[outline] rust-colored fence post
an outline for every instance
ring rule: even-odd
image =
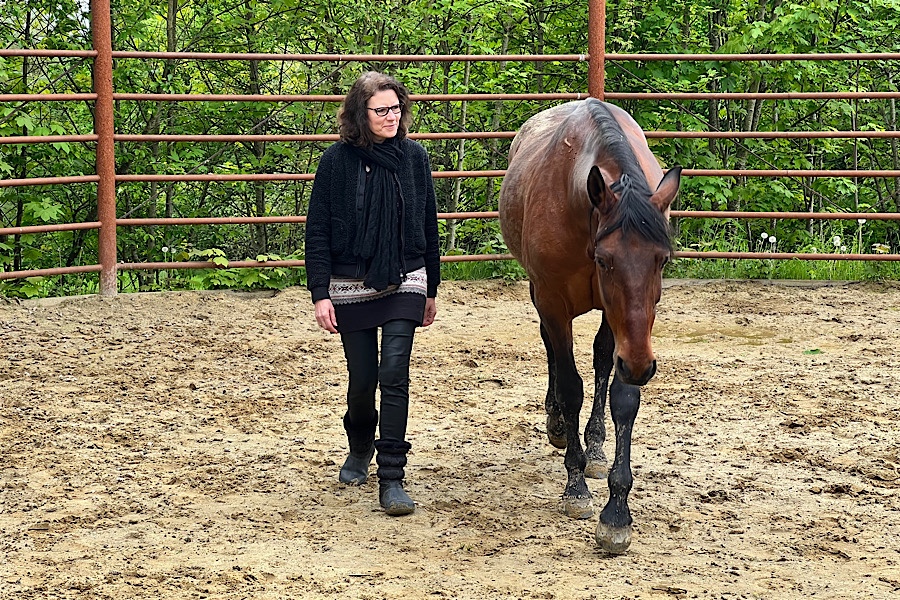
[[[99,177],[97,196],[98,208],[98,219],[100,223],[98,251],[100,267],[100,296],[115,296],[117,292],[117,244],[115,163],[112,46],[110,0],[91,0],[91,24],[93,48],[97,53],[93,67],[93,81],[94,91],[97,95],[94,108],[94,130],[98,137],[96,152],[96,172]]]
[[[601,100],[605,100],[605,20],[606,0],[589,0],[588,31],[589,60],[588,71],[588,89],[590,96]]]

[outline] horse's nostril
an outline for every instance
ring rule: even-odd
[[[655,376],[657,369],[657,364],[656,360],[651,361],[647,369],[638,375],[634,374],[625,361],[622,360],[621,357],[616,357],[616,370],[619,376],[625,383],[641,386],[647,383]]]
[[[633,378],[630,370],[625,362],[620,357],[616,357],[616,367],[619,374],[625,381],[630,382]]]

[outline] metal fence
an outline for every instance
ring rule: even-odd
[[[0,49],[0,56],[79,57],[93,60],[94,93],[0,95],[0,102],[90,102],[94,108],[94,134],[0,137],[0,144],[31,144],[65,142],[92,142],[96,144],[96,175],[0,180],[0,187],[97,183],[97,221],[0,229],[0,236],[92,229],[99,230],[99,264],[45,269],[0,272],[0,280],[39,276],[100,272],[100,295],[113,296],[117,291],[117,272],[129,270],[186,269],[218,268],[214,263],[201,261],[118,263],[116,239],[118,227],[215,224],[304,223],[305,216],[202,218],[119,218],[116,209],[117,183],[163,181],[309,181],[312,173],[159,175],[155,174],[116,174],[114,149],[117,142],[164,142],[336,141],[337,135],[137,135],[116,133],[113,109],[116,100],[159,101],[341,102],[341,95],[253,95],[117,93],[113,88],[113,59],[269,60],[279,61],[553,61],[588,62],[589,89],[585,92],[533,94],[412,94],[412,101],[578,100],[589,96],[607,100],[665,100],[900,99],[900,92],[700,93],[626,93],[605,91],[606,61],[769,61],[900,60],[900,53],[794,54],[610,54],[605,53],[605,0],[589,0],[589,45],[587,54],[561,55],[334,55],[115,51],[112,47],[110,0],[91,0],[92,50]],[[710,132],[648,132],[647,138],[791,139],[812,138],[900,138],[900,131]],[[725,211],[672,211],[672,217],[729,219],[900,220],[900,213],[749,212]],[[900,177],[899,170],[816,170],[684,169],[683,176],[792,177]],[[900,261],[900,254],[828,254],[757,252],[679,252],[675,256],[685,258],[848,260]],[[515,131],[459,132],[410,134],[412,139],[492,139],[513,138]],[[272,260],[268,261],[229,261],[228,267],[303,267],[303,260]],[[503,177],[505,170],[482,171],[434,171],[434,178]],[[443,255],[442,261],[508,260],[511,255]],[[479,212],[439,213],[439,219],[497,218],[497,211]]]

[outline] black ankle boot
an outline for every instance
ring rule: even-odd
[[[407,462],[407,453],[412,446],[407,442],[400,442],[392,440],[379,440],[374,444],[378,452],[376,460],[378,467],[377,474],[379,478],[379,503],[388,515],[397,516],[409,514],[415,511],[415,503],[404,491],[402,483],[405,475],[404,468]]]
[[[344,414],[343,423],[348,436],[349,454],[342,467],[339,474],[339,482],[354,485],[361,485],[367,480],[369,466],[375,451],[374,445],[375,429],[377,424],[378,416],[376,411],[374,418],[369,422],[358,424],[349,422],[349,414]]]

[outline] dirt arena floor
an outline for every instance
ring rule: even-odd
[[[301,288],[274,293],[187,292],[0,302],[0,598],[181,599],[629,599],[710,598],[721,599],[900,598],[900,284],[819,284],[667,281],[654,333],[660,371],[644,390],[633,446],[635,538],[628,554],[608,557],[594,546],[596,519],[570,520],[556,510],[565,479],[562,452],[547,444],[543,408],[546,362],[525,283],[449,282],[440,288],[438,321],[418,335],[414,352],[408,490],[419,506],[414,515],[392,519],[379,510],[374,476],[362,487],[346,487],[336,481],[346,444],[341,424],[345,376],[339,340],[316,329],[307,291]],[[582,374],[590,378],[588,350],[601,316],[594,314],[576,320],[576,349]],[[606,481],[590,480],[598,510],[606,500]]]

